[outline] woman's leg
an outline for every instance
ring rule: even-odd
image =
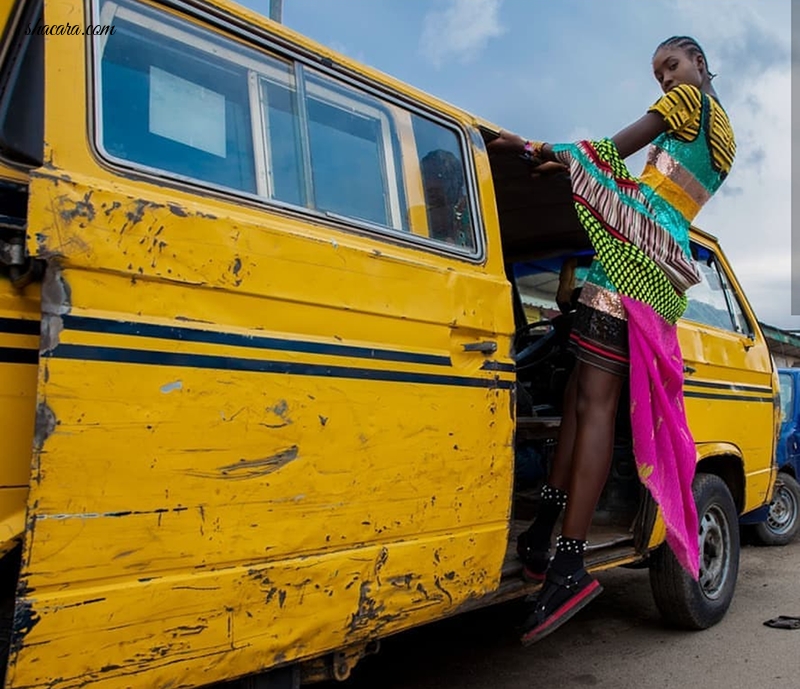
[[[583,364],[577,360],[569,378],[565,391],[561,424],[559,430],[558,440],[548,481],[549,485],[568,494],[569,492],[573,450],[575,442],[577,423],[577,409],[578,381]]]
[[[586,539],[596,505],[605,483],[612,459],[616,412],[624,378],[583,362],[580,366],[577,378],[576,403],[576,429],[570,469],[569,496],[561,536],[557,540],[556,553],[550,565],[545,582],[526,622],[522,642],[528,644],[535,642],[567,620],[602,591],[600,584],[585,571],[583,557]]]
[[[569,498],[562,528],[562,536],[582,541],[586,539],[595,509],[609,473],[613,451],[616,413],[624,378],[588,364],[582,363],[577,381],[576,418],[576,429],[572,451],[569,483],[567,489]]]

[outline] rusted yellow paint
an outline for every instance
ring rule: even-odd
[[[449,118],[469,140],[487,256],[479,264],[382,240],[326,222],[120,174],[99,161],[89,142],[86,43],[77,37],[46,36],[46,97],[45,143],[45,164],[30,175],[28,250],[49,264],[45,284],[19,292],[0,282],[0,317],[34,320],[44,313],[41,366],[3,366],[2,418],[9,421],[0,492],[0,551],[24,533],[23,563],[6,688],[50,686],[57,675],[60,687],[197,686],[312,657],[444,617],[497,589],[507,545],[513,476],[514,373],[509,371],[513,317],[503,261],[489,161],[472,117],[233,4],[215,0],[214,6],[285,42],[335,62],[389,91]],[[757,506],[771,489],[770,448],[753,436],[767,410],[757,391],[729,389],[729,399],[687,398],[689,419],[704,458],[738,448],[745,459],[747,506]],[[719,385],[774,386],[765,342],[715,341],[694,325],[683,323],[680,344],[699,381]],[[428,234],[421,179],[405,174],[410,226],[415,234]],[[85,23],[83,0],[46,0],[46,23]],[[7,334],[0,345],[35,348],[37,336]],[[416,157],[406,123],[396,114],[406,161]],[[491,358],[463,347],[484,340],[498,344]],[[660,518],[650,537],[653,548],[664,540]],[[25,180],[25,173],[0,168],[2,178]],[[639,558],[631,551],[601,569]]]
[[[34,173],[30,188],[29,251],[50,261],[42,306],[46,331],[38,387],[41,444],[34,455],[22,578],[25,591],[17,606],[30,619],[9,666],[8,687],[46,687],[52,680],[55,657],[63,687],[83,685],[89,677],[97,687],[153,686],[214,682],[370,639],[436,619],[497,587],[506,549],[513,470],[512,373],[482,369],[487,357],[462,346],[482,339],[498,342],[497,361],[508,364],[513,321],[494,208],[485,198],[481,214],[491,251],[480,266],[270,211],[113,175],[96,162],[87,140],[84,41],[46,37],[47,103],[61,103],[46,114],[47,165]],[[60,0],[47,4],[49,23],[76,22],[84,3]],[[438,102],[435,107],[468,128],[466,117]],[[100,353],[112,352],[135,362],[99,361]],[[223,3],[223,7],[266,26],[267,21]],[[490,185],[488,165],[482,166],[481,187]],[[284,27],[269,27],[307,46]],[[335,356],[318,348],[343,348]],[[382,290],[364,289],[379,280]]]
[[[0,436],[3,440],[2,460],[0,464],[0,554],[4,553],[16,544],[21,537],[25,526],[25,509],[28,492],[31,450],[34,427],[37,371],[35,360],[39,342],[38,336],[21,332],[29,328],[4,327],[0,331],[0,348],[15,352],[17,357],[28,355],[32,358],[32,363],[0,363]],[[39,321],[40,311],[39,284],[31,284],[22,291],[14,289],[8,279],[0,277],[0,319],[16,324],[25,323],[35,329]]]
[[[697,448],[698,462],[708,458],[726,456],[743,463],[743,458],[740,448],[729,442],[704,442],[702,443],[697,443]]]

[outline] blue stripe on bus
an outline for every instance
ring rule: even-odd
[[[392,350],[284,339],[262,336],[204,330],[200,329],[103,319],[70,315],[64,315],[63,320],[64,328],[86,332],[126,335],[220,345],[339,356],[442,366],[451,366],[450,356],[435,355]]]
[[[203,354],[154,351],[72,344],[62,344],[43,355],[51,358],[122,363],[239,371],[382,381],[500,389],[513,389],[515,381],[496,378],[478,378],[426,373],[290,362],[253,359]]]

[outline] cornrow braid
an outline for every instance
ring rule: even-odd
[[[678,48],[682,49],[691,55],[701,55],[704,61],[708,75],[710,80],[716,77],[717,74],[710,72],[709,63],[704,51],[697,41],[693,38],[688,36],[672,36],[661,43],[656,49],[654,56],[661,48]]]

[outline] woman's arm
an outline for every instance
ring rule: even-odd
[[[635,122],[621,130],[612,138],[622,158],[632,155],[651,142],[661,133],[667,130],[667,124],[663,117],[655,112],[649,112]],[[515,134],[505,131],[501,131],[499,137],[488,144],[489,148],[521,154],[525,152],[526,140]],[[545,161],[556,161],[550,144],[544,144],[538,151],[538,157]]]
[[[625,158],[635,153],[650,143],[660,134],[667,130],[667,123],[662,116],[654,112],[649,112],[638,120],[620,131],[612,137],[621,157]]]

